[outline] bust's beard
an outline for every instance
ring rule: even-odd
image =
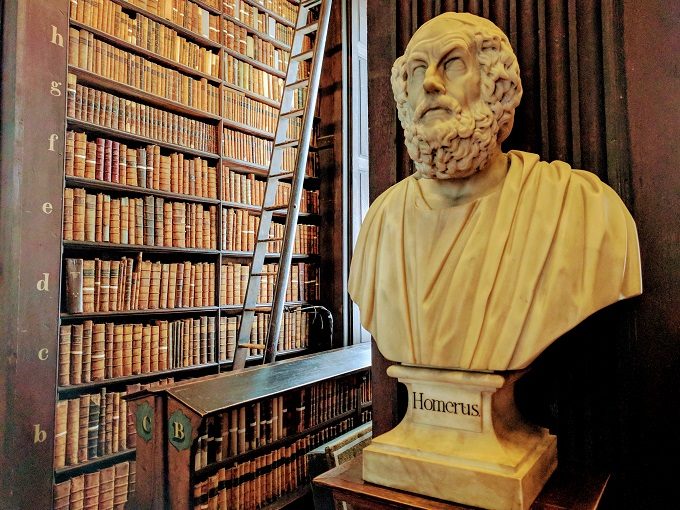
[[[413,118],[418,119],[414,122],[407,122],[405,126],[405,141],[408,152],[418,170],[423,177],[444,179],[469,177],[486,166],[497,150],[497,137],[499,128],[492,110],[486,102],[480,99],[468,109],[463,109],[452,97],[441,98],[451,112],[451,118],[426,122],[420,122],[422,104],[413,114]]]

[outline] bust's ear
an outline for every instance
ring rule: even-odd
[[[511,132],[514,125],[514,114],[508,117],[499,127],[498,138],[497,142],[499,146],[506,139],[507,139]]]
[[[407,96],[407,91],[406,82],[408,78],[405,54],[396,59],[392,67],[391,76],[391,83],[394,96],[397,102],[405,100]]]

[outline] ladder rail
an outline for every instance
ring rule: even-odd
[[[276,352],[285,303],[285,297],[289,279],[299,210],[314,119],[313,111],[316,104],[330,13],[331,0],[313,2],[302,2],[299,8],[291,54],[300,52],[304,35],[309,33],[308,13],[311,7],[306,4],[321,4],[309,76],[303,116],[294,170],[292,174],[291,190],[276,280],[269,326],[265,343],[266,348],[263,363],[274,361]],[[262,268],[267,251],[267,242],[270,238],[269,232],[274,212],[283,208],[275,208],[276,193],[282,172],[283,147],[277,147],[278,139],[287,140],[286,132],[290,124],[290,116],[283,113],[291,111],[294,91],[303,80],[297,80],[298,62],[290,58],[276,129],[258,230],[238,332],[232,370],[236,371],[244,368],[250,348],[254,345],[250,339],[252,326],[255,316],[260,288],[260,279],[263,273]]]

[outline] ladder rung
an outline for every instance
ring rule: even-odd
[[[241,348],[245,348],[262,350],[266,348],[265,344],[251,343],[245,343],[243,344],[239,344],[238,347]]]
[[[297,34],[306,35],[310,33],[318,30],[318,26],[319,26],[318,22],[314,22],[301,28],[296,32]]]
[[[290,84],[286,85],[286,89],[294,90],[306,87],[309,85],[309,79],[305,78],[306,79],[299,80]]]
[[[296,109],[298,110],[293,110],[281,114],[281,117],[290,119],[291,118],[301,117],[304,113],[304,109]]]
[[[306,2],[303,2],[301,6],[308,9],[313,8],[321,4],[321,0],[310,0]]]
[[[288,205],[282,204],[278,204],[276,205],[275,205],[263,207],[263,210],[268,211],[286,210],[288,207]]]
[[[276,275],[279,273],[277,272],[268,272],[264,271],[266,272],[252,273],[251,272],[251,276],[263,276]]]
[[[268,178],[284,179],[288,178],[292,178],[295,174],[294,172],[281,172],[283,173],[274,174],[270,174]]]
[[[313,50],[310,50],[303,52],[290,57],[291,62],[292,61],[305,61],[311,59],[313,56]]]
[[[275,144],[275,148],[284,148],[295,147],[299,145],[299,140],[293,139],[289,139],[277,144]]]
[[[282,237],[270,237],[272,238],[267,238],[261,241],[264,241],[262,242],[277,241],[281,241],[285,239]]]
[[[271,308],[271,305],[263,304],[261,304],[256,306],[250,307],[244,307],[243,311],[250,311],[255,312],[260,311],[263,309]]]

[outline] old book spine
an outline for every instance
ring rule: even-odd
[[[125,324],[123,327],[122,358],[123,376],[133,375],[133,334],[134,326],[131,324]]]
[[[66,442],[66,465],[74,465],[78,464],[78,452],[79,430],[79,420],[80,402],[78,398],[67,400]]]
[[[99,506],[100,475],[100,471],[96,471],[92,473],[86,473],[84,476],[84,510],[98,510]]]
[[[140,324],[133,324],[132,343],[132,374],[141,374],[142,358],[143,327],[141,324]]]
[[[72,479],[69,479],[65,481],[54,485],[53,506],[53,510],[69,510],[70,506],[70,496]]]
[[[100,471],[99,503],[99,508],[102,510],[112,510],[114,502],[114,493],[115,471],[114,465]]]
[[[68,313],[83,313],[83,259],[65,259],[66,279],[66,305]]]
[[[74,210],[74,190],[70,188],[64,188],[64,195],[63,218],[63,227],[62,234],[64,240],[73,240]]]
[[[71,325],[60,325],[59,350],[58,377],[58,386],[66,386],[70,384],[70,368],[71,332]]]
[[[86,394],[80,396],[79,403],[79,414],[78,437],[78,448],[77,459],[79,463],[86,462],[88,459],[88,427],[89,419],[90,395]]]

